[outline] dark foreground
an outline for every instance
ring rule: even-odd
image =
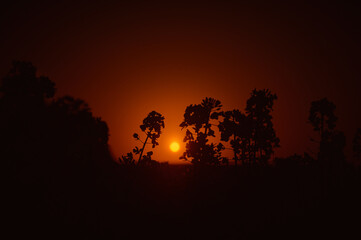
[[[318,238],[338,237],[347,239],[360,237],[361,201],[360,193],[361,179],[360,170],[353,167],[345,167],[341,170],[326,170],[318,166],[289,167],[231,167],[195,169],[189,166],[166,166],[150,169],[121,167],[114,163],[83,169],[62,168],[60,163],[57,169],[38,170],[25,168],[16,174],[4,173],[5,179],[2,197],[5,201],[3,215],[4,233],[14,239],[26,238],[59,239],[247,239],[255,237],[302,238]]]

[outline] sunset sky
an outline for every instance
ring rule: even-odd
[[[352,137],[357,127],[361,127],[361,63],[360,6],[332,1],[327,4],[304,3],[282,4],[269,1],[253,3],[237,3],[241,1],[130,1],[126,3],[119,1],[63,1],[56,3],[49,1],[9,1],[0,8],[0,73],[3,77],[10,68],[12,60],[30,60],[38,69],[40,74],[47,76],[56,83],[57,97],[68,94],[88,102],[95,116],[99,116],[108,123],[110,130],[110,145],[115,157],[128,153],[137,143],[132,136],[134,132],[141,133],[139,126],[150,111],[155,110],[165,116],[165,128],[160,140],[160,146],[154,149],[154,159],[176,163],[182,163],[178,158],[184,149],[184,144],[177,154],[170,151],[169,146],[173,141],[182,142],[184,134],[179,127],[186,107],[200,102],[204,97],[212,97],[221,100],[224,111],[238,108],[243,110],[253,88],[268,88],[278,95],[273,114],[276,132],[281,141],[281,148],[276,150],[276,156],[287,156],[294,153],[316,151],[316,145],[308,141],[313,135],[311,125],[306,122],[311,101],[326,97],[336,104],[339,121],[336,129],[346,132],[348,153]]]

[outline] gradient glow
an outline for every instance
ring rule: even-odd
[[[361,121],[361,108],[353,106],[361,101],[361,76],[360,19],[359,8],[340,2],[332,4],[298,2],[290,4],[267,1],[262,4],[245,1],[180,1],[97,1],[77,2],[65,0],[54,3],[50,1],[28,2],[9,1],[0,15],[0,28],[3,36],[0,40],[0,73],[3,77],[11,67],[11,61],[15,59],[32,61],[42,75],[47,76],[56,83],[57,97],[68,95],[83,99],[90,105],[94,116],[100,116],[109,126],[109,144],[115,159],[131,151],[135,146],[142,147],[131,136],[140,132],[139,126],[150,111],[157,111],[165,117],[165,128],[160,137],[158,146],[153,149],[153,159],[174,164],[186,162],[179,159],[185,147],[183,140],[186,132],[179,127],[186,107],[191,104],[198,104],[206,97],[214,97],[222,102],[224,111],[235,109],[243,110],[253,88],[268,88],[279,96],[274,106],[273,121],[281,146],[274,154],[278,157],[299,154],[317,152],[317,145],[308,139],[317,137],[307,119],[311,101],[326,97],[337,105],[337,129],[345,132],[347,137],[346,153],[351,151],[351,138]],[[169,150],[170,142],[179,142],[180,150],[175,154]],[[232,152],[225,149],[225,156],[232,156]],[[220,140],[217,131],[215,141]]]

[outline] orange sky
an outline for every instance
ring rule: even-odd
[[[100,3],[89,1],[54,3],[40,1],[36,4],[16,2],[2,9],[1,18],[1,49],[0,72],[2,76],[7,72],[13,59],[32,61],[42,74],[49,76],[57,84],[57,96],[69,94],[87,101],[96,116],[100,116],[108,123],[110,130],[110,145],[115,156],[131,151],[136,143],[132,136],[134,132],[140,133],[139,125],[150,111],[155,110],[164,115],[166,127],[160,139],[160,146],[154,150],[154,159],[178,163],[182,150],[177,154],[170,152],[169,145],[173,140],[181,142],[184,133],[179,127],[185,108],[190,104],[197,104],[205,97],[214,97],[222,102],[225,110],[236,108],[243,109],[252,88],[268,88],[280,98],[275,102],[274,121],[276,131],[281,141],[281,148],[276,151],[277,157],[317,149],[308,141],[313,131],[307,123],[308,110],[311,101],[326,97],[335,102],[339,119],[339,129],[346,132],[348,143],[356,127],[361,127],[360,96],[360,17],[355,7],[344,4],[338,5],[296,4],[291,5],[271,4],[241,4],[233,2],[184,2],[178,3],[156,2],[116,3],[108,2]]]

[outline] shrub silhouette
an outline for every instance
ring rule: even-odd
[[[118,159],[119,163],[124,166],[135,166],[135,160],[132,152],[130,152],[125,155],[123,155],[119,158]]]
[[[282,158],[276,157],[274,162],[276,167],[284,168],[285,169],[296,168],[302,166],[308,166],[311,164],[313,164],[314,160],[310,155],[305,152],[303,155],[303,156],[298,154],[294,154],[288,157],[284,158]]]
[[[214,132],[212,128],[211,120],[217,120],[220,114],[221,114],[220,110],[222,106],[220,101],[213,98],[206,98],[202,100],[201,104],[189,105],[186,109],[184,115],[184,119],[180,126],[182,129],[185,128],[187,129],[186,134],[183,141],[186,142],[186,149],[180,159],[188,160],[190,157],[192,163],[198,165],[218,165],[222,159],[221,152],[225,148],[220,142],[217,146],[213,143],[208,143],[210,137],[215,137]],[[194,131],[190,131],[191,128]]]

